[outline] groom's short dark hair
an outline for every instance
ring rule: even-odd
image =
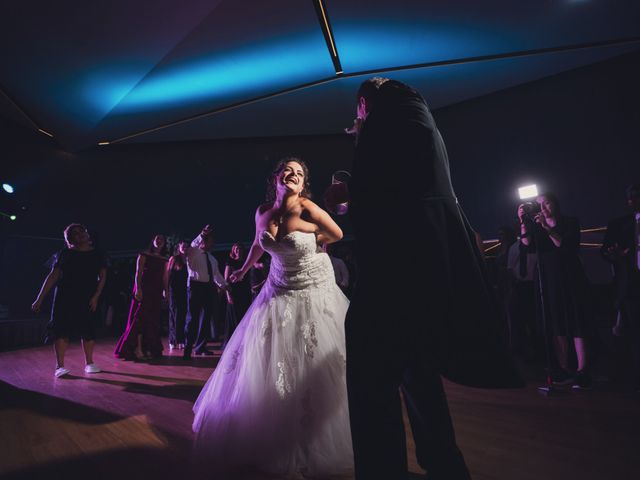
[[[389,80],[388,78],[380,77],[372,77],[372,78],[365,80],[360,86],[357,93],[357,102],[362,97],[364,98],[368,106],[368,109],[371,110],[376,100],[380,86]]]

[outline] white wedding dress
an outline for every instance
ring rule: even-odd
[[[328,255],[317,250],[315,234],[295,231],[277,241],[266,231],[260,235],[260,244],[272,257],[268,280],[233,334],[215,370],[204,387],[194,407],[195,454],[214,466],[212,473],[239,470],[261,470],[287,478],[321,478],[348,473],[354,468],[346,393],[344,321],[349,302],[335,282],[334,272]]]

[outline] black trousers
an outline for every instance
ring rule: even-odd
[[[187,291],[184,289],[179,290],[171,288],[169,295],[169,343],[175,345],[185,343],[185,328],[188,309],[188,302]]]
[[[410,328],[402,328],[407,324],[421,314],[420,309],[407,308],[418,306],[425,301],[423,296],[411,307],[411,300],[398,309],[398,292],[376,292],[357,284],[345,323],[347,354],[347,382],[356,476],[356,480],[376,480],[381,479],[406,480],[408,476],[405,433],[402,415],[400,389],[406,406],[416,447],[418,464],[427,471],[433,480],[468,480],[470,476],[461,453],[457,446],[447,401],[440,377],[428,355],[429,348],[412,336]]]
[[[188,310],[186,318],[185,331],[185,349],[190,350],[201,351],[205,349],[211,333],[212,333],[213,317],[217,294],[215,287],[212,283],[191,281],[187,289],[188,303]]]

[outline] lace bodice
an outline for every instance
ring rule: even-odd
[[[263,231],[259,239],[261,247],[270,254],[272,258],[268,281],[274,287],[289,290],[300,290],[312,287],[328,286],[335,282],[332,264],[327,254],[320,250],[316,243],[315,233],[296,231],[291,232],[284,236],[278,241],[267,231]]]

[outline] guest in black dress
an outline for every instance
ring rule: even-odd
[[[237,325],[243,317],[250,305],[252,299],[251,294],[250,278],[247,276],[241,281],[230,285],[230,289],[226,291],[226,298],[227,302],[225,316],[225,329],[223,347],[226,345]],[[224,277],[229,283],[229,276],[235,271],[241,269],[246,258],[246,253],[244,248],[240,242],[233,245],[225,266],[224,273]]]
[[[187,241],[183,240],[178,243],[175,250],[174,255],[170,258],[167,266],[169,278],[169,346],[170,350],[184,348],[184,329],[188,306],[187,299],[187,283],[188,275],[185,256],[188,245]]]
[[[580,226],[577,218],[565,216],[561,214],[557,198],[551,194],[544,194],[535,199],[541,211],[529,216],[522,204],[518,210],[521,226],[521,241],[529,252],[538,251],[537,279],[541,274],[548,331],[554,335],[557,359],[562,371],[556,373],[556,383],[573,383],[573,387],[577,389],[591,388],[591,380],[588,372],[589,362],[588,338],[592,337],[594,325],[592,309],[590,302],[590,286],[579,257],[580,237]],[[577,357],[577,372],[574,379],[568,372],[568,337],[573,339]]]
[[[81,337],[86,362],[85,373],[98,373],[101,369],[93,362],[93,351],[95,343],[95,333],[98,320],[96,313],[98,302],[106,281],[107,260],[105,255],[94,248],[86,227],[80,224],[71,224],[63,231],[67,248],[57,253],[53,266],[32,306],[32,310],[36,313],[40,311],[43,301],[55,285],[55,291],[51,317],[47,326],[49,339],[53,340],[57,363],[54,375],[58,378],[68,374],[69,370],[64,365],[64,357],[70,338]]]

